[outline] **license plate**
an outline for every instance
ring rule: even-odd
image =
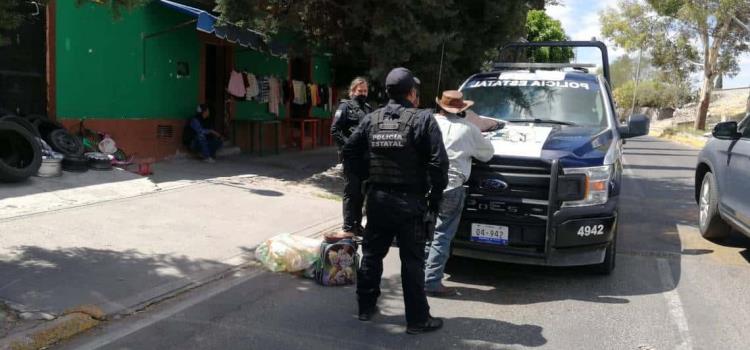
[[[508,245],[508,234],[509,230],[507,226],[479,224],[472,224],[471,229],[471,241],[485,243],[500,245]]]

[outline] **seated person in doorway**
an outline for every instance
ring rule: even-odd
[[[210,114],[210,109],[206,104],[200,104],[196,113],[189,121],[186,125],[183,134],[183,144],[193,152],[199,152],[203,160],[210,163],[214,162],[217,151],[223,146],[223,139],[222,135],[214,130],[205,127],[205,123]]]

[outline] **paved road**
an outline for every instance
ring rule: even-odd
[[[355,318],[354,292],[352,288],[322,288],[309,281],[286,275],[266,273],[256,269],[240,270],[235,276],[157,306],[140,314],[116,321],[60,347],[68,349],[237,349],[420,348],[431,349],[454,348],[643,349],[741,349],[749,347],[745,335],[749,328],[750,282],[750,241],[737,234],[730,240],[717,244],[702,240],[695,227],[697,211],[693,198],[692,174],[697,151],[651,138],[628,142],[626,149],[626,177],[623,191],[618,263],[615,273],[607,277],[593,276],[580,269],[541,268],[467,260],[455,260],[450,263],[448,284],[461,290],[460,296],[452,299],[431,299],[432,314],[446,318],[446,328],[432,335],[405,336],[397,254],[390,254],[386,267],[381,312],[372,323],[360,323]]]

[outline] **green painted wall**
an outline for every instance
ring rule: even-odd
[[[143,43],[141,36],[166,30],[192,18],[154,3],[131,12],[125,12],[120,20],[114,20],[108,7],[89,3],[78,7],[73,0],[57,1],[56,67],[57,71],[57,114],[61,119],[96,118],[123,119],[168,119],[187,118],[193,115],[198,100],[200,73],[200,45],[194,23],[146,40],[146,74],[143,76]],[[177,76],[177,62],[187,62],[189,70],[189,76]]]
[[[312,57],[312,77],[313,83],[320,84],[329,85],[332,80],[330,64],[330,57],[319,55]],[[311,112],[311,116],[318,118],[329,118],[332,116],[332,112],[320,107],[312,107]]]
[[[288,75],[288,63],[286,59],[275,57],[267,53],[260,52],[243,48],[235,48],[235,69],[248,72],[260,77],[272,75],[282,80],[287,79]],[[235,120],[262,120],[275,119],[278,117],[268,111],[268,103],[260,103],[253,101],[236,100]],[[286,109],[282,102],[280,105],[280,116],[277,118],[286,118]]]

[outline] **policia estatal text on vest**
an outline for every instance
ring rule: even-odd
[[[380,286],[383,269],[383,261],[395,236],[399,244],[399,254],[402,266],[402,281],[408,334],[418,334],[442,328],[443,320],[431,317],[424,289],[425,244],[428,239],[424,215],[427,210],[437,210],[448,180],[447,173],[449,164],[440,131],[430,111],[413,108],[418,99],[418,81],[408,69],[396,68],[389,73],[386,79],[386,89],[390,99],[386,106],[367,115],[345,145],[343,151],[345,168],[358,169],[360,176],[368,176],[369,187],[366,199],[368,221],[363,237],[363,257],[357,277],[357,290],[360,320],[369,321],[376,312],[377,300],[381,293]]]

